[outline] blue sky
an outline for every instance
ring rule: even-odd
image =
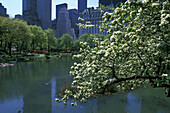
[[[15,14],[22,14],[22,0],[0,0],[0,4],[1,2],[2,4],[6,9],[7,7],[7,13],[11,16],[9,17],[14,17]],[[52,19],[56,18],[55,17],[55,5],[63,3],[67,3],[68,5],[68,9],[76,8],[77,9],[78,0],[52,0]],[[96,7],[98,6],[98,0],[88,0],[88,7],[93,7],[91,6]]]

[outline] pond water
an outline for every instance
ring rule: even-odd
[[[55,102],[56,94],[60,92],[61,89],[71,84],[72,78],[69,76],[70,66],[72,66],[74,61],[69,57],[63,57],[57,59],[43,60],[32,62],[20,62],[16,63],[13,67],[0,68],[0,113],[17,113],[17,110],[19,110],[23,113],[170,113],[170,98],[166,97],[163,89],[159,88],[155,89],[148,86],[147,88],[142,87],[132,91],[105,96],[100,96],[97,98],[93,98],[89,99],[88,103],[78,103],[78,106],[71,106],[69,101],[67,106],[63,105],[63,103],[59,103]]]

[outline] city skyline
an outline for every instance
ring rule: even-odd
[[[13,17],[17,14],[22,14],[22,0],[15,0],[9,1],[5,0],[1,0],[0,3],[2,3],[7,9],[7,15],[8,13],[10,17],[13,18],[15,18]],[[56,5],[64,3],[67,3],[68,5],[68,9],[76,9],[74,8],[78,9],[78,0],[52,0],[52,18],[51,18],[52,20],[56,18]],[[87,0],[87,6],[90,7],[98,7],[98,1],[100,0]]]

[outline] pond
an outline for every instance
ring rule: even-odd
[[[72,78],[69,76],[70,66],[72,66],[74,61],[69,57],[62,57],[57,59],[43,60],[32,62],[21,62],[15,63],[14,67],[8,67],[0,68],[0,113],[17,113],[17,110],[19,110],[23,113],[170,113],[170,98],[166,97],[163,89],[159,88],[153,88],[148,86],[139,88],[135,90],[127,92],[104,96],[100,96],[96,98],[89,99],[88,103],[78,103],[78,106],[71,106],[69,101],[67,106],[62,103],[55,102],[56,94],[60,92],[63,88],[71,84]]]

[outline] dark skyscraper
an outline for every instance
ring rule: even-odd
[[[6,14],[7,13],[6,9],[2,4],[1,2],[0,5],[0,11]]]
[[[23,0],[23,14],[24,12],[25,11],[29,10],[33,12],[37,12],[37,0]]]
[[[74,31],[77,38],[79,34],[78,33],[78,29],[79,27],[75,24],[78,23],[78,13],[77,9],[71,9],[67,11],[69,11],[69,18],[71,22],[71,28],[74,28]]]
[[[106,6],[112,3],[113,0],[99,0],[99,4],[105,5]]]
[[[7,10],[2,4],[1,2],[0,5],[0,16],[9,16],[7,14]]]
[[[78,12],[80,12],[85,9],[87,9],[87,0],[78,0]]]
[[[50,0],[37,0],[37,8],[38,16],[40,20],[41,27],[44,29],[52,28],[51,27],[51,12],[52,8],[51,4],[52,6],[52,1]]]
[[[101,4],[105,6],[107,6],[111,4],[113,4],[115,7],[117,3],[123,2],[123,3],[127,0],[99,0],[99,6]]]
[[[37,6],[37,0],[23,0],[23,18],[26,22],[27,21],[28,24],[31,25],[40,25],[40,22],[38,17]]]
[[[52,4],[51,0],[23,0],[23,18],[26,22],[27,21],[28,24],[33,25],[39,25],[44,29],[52,28],[51,27],[51,9],[52,11],[51,7],[52,9],[51,4]]]
[[[56,21],[58,19],[59,11],[61,8],[66,8],[67,10],[68,5],[65,3],[63,4],[56,5]]]

